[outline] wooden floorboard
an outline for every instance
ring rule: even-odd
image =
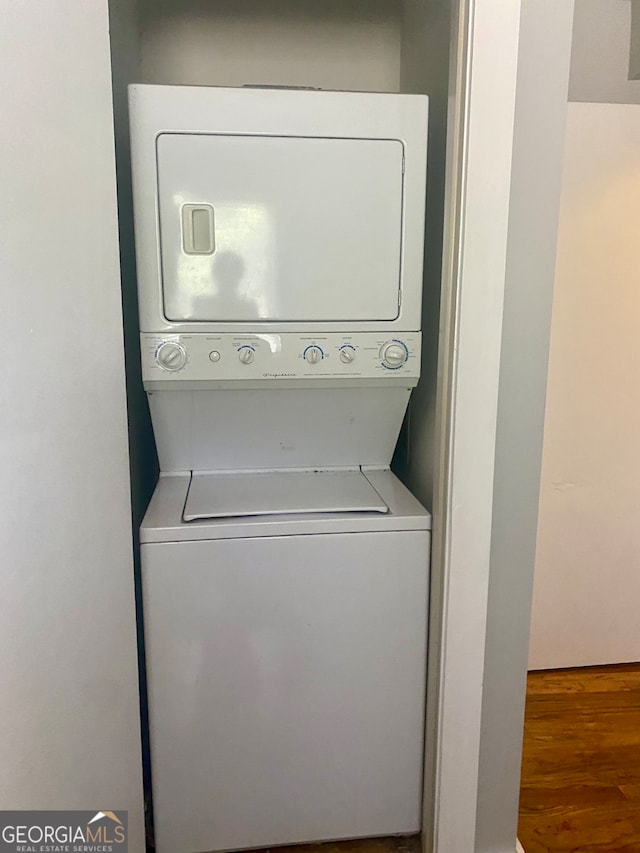
[[[640,853],[640,664],[530,673],[528,680],[522,775],[519,836],[527,853]]]
[[[251,853],[421,853],[421,842],[420,835],[412,835],[410,836],[396,836],[324,843],[267,848],[259,851],[251,851]]]

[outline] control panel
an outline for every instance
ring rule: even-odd
[[[264,334],[260,335],[226,334],[198,334],[174,335],[142,333],[141,340],[143,378],[148,381],[170,380],[250,382],[280,380],[337,379],[341,378],[388,379],[394,376],[415,384],[420,372],[421,333],[413,333],[391,338],[383,333],[374,333],[313,335],[309,334]]]

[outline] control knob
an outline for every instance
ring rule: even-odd
[[[255,350],[251,347],[246,346],[242,347],[238,351],[238,356],[241,363],[246,365],[250,364],[254,361],[255,355]]]
[[[352,363],[354,361],[356,353],[354,347],[348,345],[340,348],[340,358],[343,363],[348,364]]]
[[[156,348],[155,355],[156,361],[160,368],[168,372],[177,372],[184,368],[187,362],[187,353],[183,345],[176,341],[164,341]]]
[[[387,342],[381,347],[380,354],[380,358],[383,365],[389,369],[396,369],[400,367],[407,361],[408,355],[408,351],[405,345],[401,341],[393,340]]]
[[[307,362],[311,364],[316,364],[323,358],[324,354],[321,348],[316,346],[308,346],[304,353],[304,357]]]

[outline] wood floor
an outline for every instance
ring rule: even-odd
[[[528,853],[640,853],[640,665],[635,665],[530,673],[528,683],[520,811],[519,838]]]

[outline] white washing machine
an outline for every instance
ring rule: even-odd
[[[388,468],[420,363],[420,315],[428,100],[422,96],[191,87],[132,86],[130,100],[142,363],[162,473],[141,529],[143,598],[156,847],[159,853],[191,853],[413,832],[420,830],[425,692],[430,517]]]
[[[141,530],[144,609],[156,841],[158,850],[178,852],[235,849],[305,841],[418,832],[420,828],[427,623],[429,516],[390,471],[162,476]],[[270,506],[270,490],[297,512],[242,517],[241,513]],[[216,518],[185,522],[184,506],[196,513],[216,513]]]

